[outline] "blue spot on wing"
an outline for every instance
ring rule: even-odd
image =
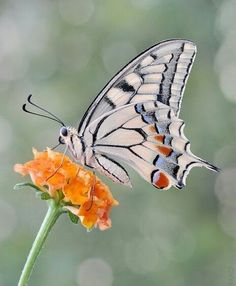
[[[169,126],[170,122],[166,123],[160,122],[159,124],[159,121],[156,125],[156,129],[157,129],[159,134],[164,134],[169,133]]]
[[[145,123],[152,124],[156,122],[157,120],[155,116],[155,113],[151,113],[147,114],[144,114],[142,115],[142,119]]]
[[[142,103],[139,103],[135,105],[135,111],[140,114],[144,113],[145,111],[144,107]]]
[[[176,164],[166,160],[167,159],[161,156],[159,154],[156,159],[155,161],[154,159],[154,165],[160,169],[164,171],[174,178],[177,179],[177,173],[179,169],[179,166]]]

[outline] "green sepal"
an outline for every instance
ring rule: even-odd
[[[40,194],[40,198],[43,200],[47,200],[51,199],[51,196],[46,192],[44,192]]]
[[[79,218],[79,217],[69,211],[68,210],[68,215],[72,223],[77,224],[78,224]]]
[[[25,183],[20,183],[16,184],[13,188],[15,190],[19,190],[26,187],[30,187],[34,189],[36,192],[40,192],[41,194],[42,190],[40,188],[35,185],[31,183],[23,182]]]

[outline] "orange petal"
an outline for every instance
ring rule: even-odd
[[[90,195],[88,193],[90,192],[91,188],[82,183],[84,182],[82,180],[82,182],[76,179],[72,180],[71,181],[71,182],[64,187],[63,192],[65,196],[65,199],[73,204],[77,205],[81,205],[85,203],[85,202],[89,200],[88,196]]]
[[[19,173],[24,176],[28,174],[28,170],[24,165],[20,164],[16,164],[13,166],[13,170],[18,173]]]

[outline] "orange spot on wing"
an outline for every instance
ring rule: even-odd
[[[149,127],[149,129],[152,133],[156,133],[157,131],[154,125],[153,125]]]
[[[153,137],[155,138],[155,140],[160,142],[163,143],[164,141],[164,137],[166,136],[162,135],[157,135]]]
[[[161,172],[157,172],[155,175],[154,180],[156,176],[156,181],[153,182],[156,187],[160,189],[167,188],[169,185],[169,180],[167,176],[163,173]]]
[[[157,146],[158,151],[162,154],[166,156],[169,156],[173,150],[172,148],[165,146]]]

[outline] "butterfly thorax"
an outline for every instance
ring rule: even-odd
[[[60,143],[65,144],[66,144],[68,148],[74,159],[84,165],[85,161],[84,156],[84,146],[83,142],[82,137],[79,136],[77,130],[75,129],[76,128],[63,126],[60,130],[60,135],[59,139]]]

